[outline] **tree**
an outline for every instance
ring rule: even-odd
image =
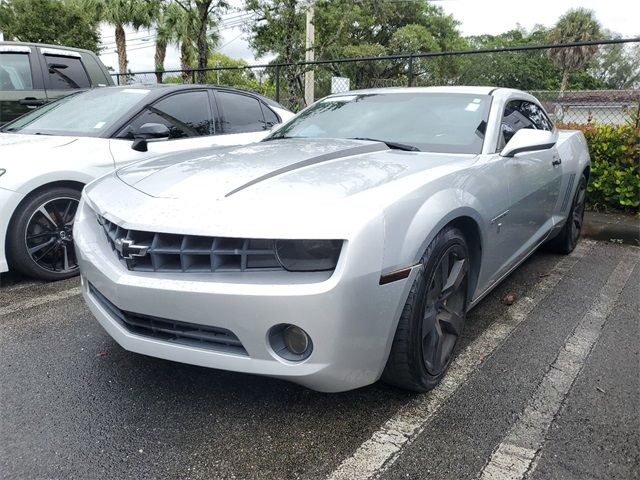
[[[273,83],[260,77],[252,69],[242,68],[248,65],[246,61],[242,60],[234,59],[219,52],[210,53],[208,64],[213,68],[225,68],[225,70],[215,70],[207,72],[207,83],[212,83],[217,85],[226,86],[257,92],[266,95],[271,96],[275,93]]]
[[[174,39],[174,34],[171,23],[169,20],[170,16],[169,9],[176,4],[170,3],[161,4],[162,5],[158,12],[156,19],[156,36],[154,58],[154,63],[157,83],[163,83],[164,64],[168,45]]]
[[[6,40],[12,40],[43,43],[88,49],[97,53],[99,49],[100,37],[98,31],[99,22],[95,9],[95,5],[90,2],[66,0],[7,0],[0,3],[0,29],[3,33]]]
[[[401,48],[418,48],[422,51],[440,51],[458,49],[466,44],[457,29],[457,22],[440,8],[421,0],[400,3],[394,0],[317,0],[315,5],[316,59],[342,58],[353,56],[379,56],[391,53],[398,53]],[[245,9],[254,13],[259,20],[246,27],[250,45],[258,57],[268,54],[277,56],[275,62],[296,63],[304,60],[305,9],[308,3],[302,0],[245,0]],[[407,61],[381,61],[376,63],[332,64],[322,67],[316,67],[316,86],[322,90],[317,93],[324,94],[329,75],[349,76],[353,87],[370,86],[382,77],[395,80],[406,79]],[[301,106],[302,76],[305,69],[300,67],[287,67],[284,71],[285,82],[284,103],[293,108]],[[459,63],[456,59],[436,60],[430,73],[441,81],[446,81],[455,74]]]
[[[158,0],[100,0],[98,4],[98,11],[101,19],[115,27],[115,40],[120,74],[127,73],[128,60],[127,60],[125,27],[131,27],[137,30],[142,27],[150,27],[153,23],[158,11],[159,5]]]
[[[640,44],[636,44],[631,45],[617,44],[605,45],[601,46],[598,52],[590,63],[589,72],[600,81],[608,88],[615,89],[635,89],[640,88]],[[607,38],[620,38],[620,35],[608,31],[604,32]]]
[[[592,11],[582,8],[569,11],[559,19],[553,29],[549,32],[548,41],[555,44],[600,40],[602,35],[600,24],[595,18]],[[575,71],[585,66],[599,50],[597,45],[584,46],[567,48],[557,48],[549,50],[549,55],[555,65],[562,70],[562,79],[560,89],[560,97],[564,94],[569,78],[570,72]]]
[[[466,85],[489,85],[526,90],[557,90],[560,85],[560,71],[553,63],[544,50],[533,50],[532,51],[500,52],[468,55],[464,57],[459,82]],[[470,48],[475,49],[496,49],[546,43],[547,31],[544,27],[537,25],[530,32],[520,27],[498,35],[483,35],[468,37]]]
[[[180,54],[181,70],[187,70],[193,67],[193,60],[195,57],[195,45],[194,41],[195,31],[193,26],[194,22],[191,11],[187,11],[180,7],[174,2],[163,3],[163,5],[157,19],[156,30],[156,44],[154,60],[155,60],[156,76],[158,83],[162,83],[162,71],[164,71],[164,61],[166,54],[166,49],[169,44],[177,44],[180,49]],[[186,71],[182,73],[183,81],[187,80],[189,75]]]
[[[221,13],[229,7],[227,0],[174,0],[176,5],[182,9],[184,15],[182,24],[184,28],[179,32],[182,34],[181,49],[181,54],[187,54],[186,48],[189,42],[195,42],[195,51],[197,58],[197,69],[203,69],[207,68],[208,58],[209,54],[217,43],[219,39],[218,34],[213,29]],[[198,71],[198,82],[203,83],[206,81],[206,72]]]

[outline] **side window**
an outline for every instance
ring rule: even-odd
[[[85,88],[90,87],[90,82],[86,71],[83,66],[80,58],[45,54],[44,57],[46,66],[45,75],[45,87],[50,90],[63,90]]]
[[[217,91],[216,96],[223,112],[223,133],[235,133],[256,132],[267,128],[260,103],[256,98],[246,95],[222,91]]]
[[[501,126],[501,132],[498,147],[498,151],[501,151],[517,131],[523,128],[536,128],[532,121],[525,115],[524,115],[521,107],[522,101],[511,101],[506,105],[503,116]]]
[[[33,88],[31,71],[29,57],[28,53],[0,53],[0,91],[15,91],[32,90]]]
[[[210,135],[214,133],[213,121],[209,101],[209,97],[206,91],[189,91],[191,92],[178,93],[162,99],[148,106],[123,129],[117,136],[121,138],[133,138],[137,130],[146,123],[158,123],[166,125],[170,132],[170,139]]]
[[[266,124],[266,128],[270,128],[275,125],[281,122],[280,121],[280,120],[276,114],[269,108],[266,105],[262,104],[262,108],[264,115]]]
[[[543,110],[534,103],[528,102],[523,101],[520,108],[523,114],[534,124],[537,129],[552,131],[553,129],[553,125],[546,115]]]

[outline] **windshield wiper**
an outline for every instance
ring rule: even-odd
[[[354,137],[353,140],[358,140],[378,142],[384,143],[386,145],[391,149],[401,150],[406,151],[420,151],[418,148],[412,145],[383,140],[365,137]]]
[[[269,141],[283,139],[298,139],[305,138],[307,137],[297,136],[292,136],[282,135],[280,136],[269,136],[263,139],[262,141]]]

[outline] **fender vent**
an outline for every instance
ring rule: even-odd
[[[568,206],[575,178],[575,173],[571,174],[568,183],[563,200],[561,208],[561,212],[564,212]]]

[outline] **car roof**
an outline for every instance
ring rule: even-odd
[[[391,87],[354,90],[333,95],[338,95],[361,94],[365,93],[384,94],[426,93],[455,93],[464,94],[489,95],[498,88],[489,86],[434,86],[430,87]]]
[[[280,108],[284,108],[283,106],[271,99],[260,94],[250,91],[212,84],[154,84],[148,85],[139,84],[135,85],[125,85],[105,87],[100,88],[118,89],[122,90],[126,89],[149,90],[151,98],[159,97],[171,92],[178,91],[205,88],[235,92],[251,95],[258,98],[268,105]]]
[[[48,44],[32,42],[8,41],[0,41],[0,46],[3,45],[26,46],[31,47],[40,47],[71,51],[80,52],[96,56],[95,52],[85,49],[66,46],[60,45]]]

